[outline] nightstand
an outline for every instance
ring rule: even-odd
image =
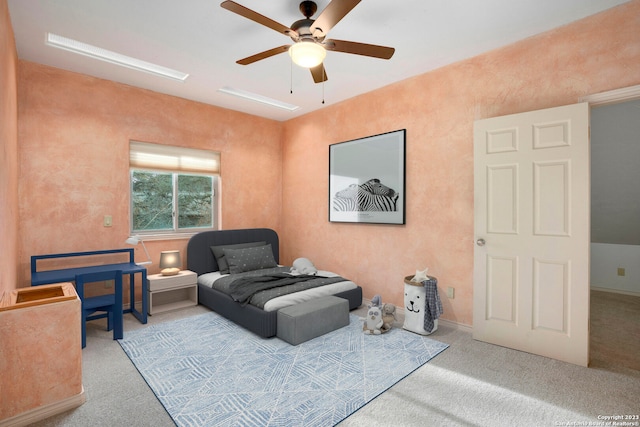
[[[194,272],[187,270],[182,270],[177,275],[169,276],[164,276],[160,274],[148,275],[148,314],[152,315],[165,311],[178,309],[198,304],[197,276]]]

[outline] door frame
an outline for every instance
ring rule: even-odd
[[[587,102],[590,109],[594,107],[616,104],[628,101],[631,101],[640,99],[640,85],[636,85],[634,86],[626,87],[594,94],[584,96],[579,98],[579,102]],[[589,336],[591,333],[591,325],[589,325]]]
[[[635,86],[632,86],[598,93],[584,96],[579,98],[579,102],[588,102],[590,108],[596,106],[600,106],[619,103],[633,100],[640,99],[640,84]]]

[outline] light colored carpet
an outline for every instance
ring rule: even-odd
[[[583,420],[597,424],[599,415],[639,414],[640,372],[620,366],[585,368],[473,340],[469,331],[441,321],[439,327],[431,338],[451,345],[448,349],[420,368],[339,424],[343,426],[498,426],[564,426]],[[36,427],[137,426],[161,427],[174,425],[168,414],[110,333],[103,330],[104,325],[98,319],[88,329],[87,347],[83,351],[83,381],[88,401],[80,407],[35,424]],[[142,325],[130,315],[125,315],[125,333],[159,323],[207,312],[206,308],[199,306],[151,316],[148,325]],[[362,308],[353,313],[362,316],[366,311]]]

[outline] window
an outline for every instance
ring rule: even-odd
[[[131,218],[132,233],[177,233],[190,232],[216,228],[216,189],[218,184],[219,154],[212,151],[188,149],[131,141],[130,148]]]

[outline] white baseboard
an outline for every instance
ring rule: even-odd
[[[440,325],[446,325],[455,329],[458,330],[472,334],[473,330],[473,327],[468,325],[452,321],[447,319],[439,318],[438,321]]]
[[[609,288],[604,288],[593,286],[591,286],[590,289],[596,291],[613,293],[627,295],[640,297],[640,292],[629,291],[613,289]]]
[[[0,427],[20,427],[27,426],[31,424],[78,407],[85,403],[86,399],[84,388],[82,388],[82,391],[78,394],[54,403],[35,408],[18,415],[0,421]]]

